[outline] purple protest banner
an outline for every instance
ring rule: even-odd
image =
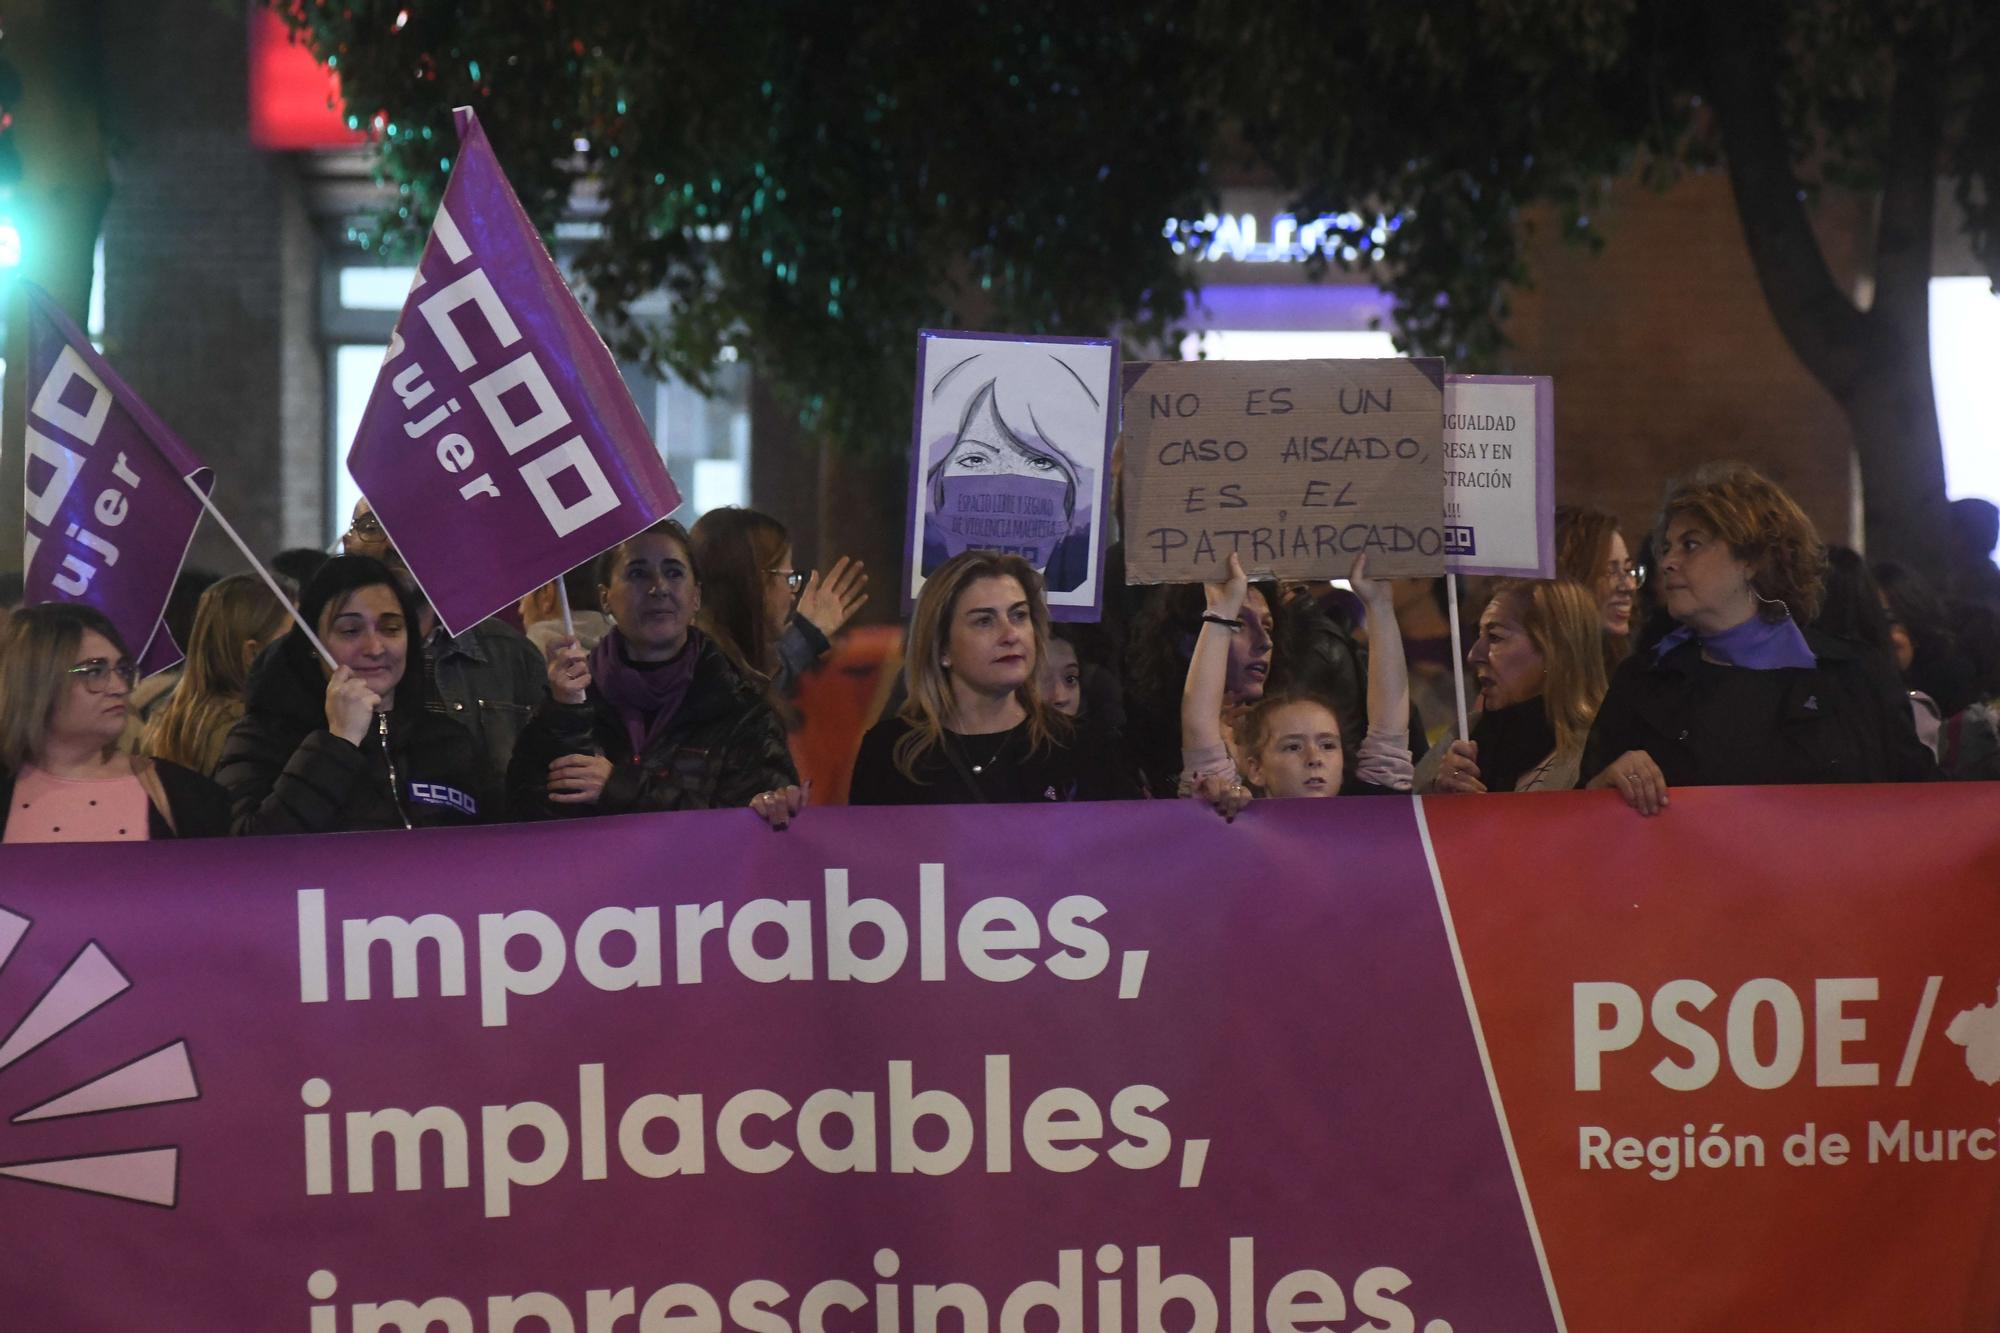
[[[776,836],[745,810],[427,833],[102,848],[0,848],[0,1235],[10,1328],[540,1330],[952,1333],[1182,1333],[1556,1328],[1548,1293],[1410,801],[1261,803],[1232,828],[1186,801],[1049,809],[816,810]]]
[[[472,112],[459,109],[460,152],[377,381],[348,456],[348,469],[445,625],[455,634],[671,513],[681,500],[613,359],[577,303],[511,188]]]
[[[160,620],[204,509],[190,482],[206,494],[214,486],[212,473],[115,373],[82,331],[41,288],[28,284],[29,360],[25,474],[24,602],[29,605],[59,601],[86,603],[105,613],[148,672],[172,666],[181,656]]]

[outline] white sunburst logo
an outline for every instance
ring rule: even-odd
[[[92,1115],[198,1099],[199,1092],[185,1039],[138,1055],[62,1093],[12,1115],[8,1122],[16,1125]],[[0,1177],[168,1208],[176,1206],[180,1150],[175,1146],[154,1146],[93,1154],[0,1164]],[[127,991],[132,983],[93,940],[69,962],[0,1043],[0,1070],[7,1069]],[[0,908],[0,970],[5,968],[32,923],[26,918]]]

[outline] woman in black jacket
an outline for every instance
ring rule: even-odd
[[[607,552],[599,564],[600,597],[614,626],[588,654],[572,640],[562,642],[550,657],[549,692],[518,739],[508,775],[510,809],[524,818],[753,806],[769,819],[774,801],[794,814],[802,800],[783,724],[762,692],[716,643],[692,624],[702,604],[699,577],[685,529],[668,519]]]
[[[1048,640],[1048,614],[1040,574],[1020,556],[969,551],[948,560],[927,576],[912,619],[904,665],[906,700],[897,714],[882,719],[863,736],[848,793],[852,805],[894,805],[1061,802],[1137,798],[1141,793],[1136,772],[1124,759],[1117,738],[1089,715],[1073,719],[1049,707],[1041,697],[1038,668]]]
[[[118,748],[137,671],[119,632],[108,618],[88,605],[55,603],[15,611],[0,639],[0,831],[0,842],[134,841],[221,835],[227,831],[229,813],[221,791],[203,776],[175,764],[124,753]]]
[[[1665,609],[1679,625],[1657,644],[1625,660],[1614,677],[1586,745],[1581,772],[1589,788],[1611,787],[1642,815],[1658,814],[1676,786],[1884,782],[1937,778],[1933,757],[1915,736],[1907,699],[1878,654],[1798,626],[1815,619],[1820,600],[1827,555],[1810,522],[1786,492],[1744,464],[1708,465],[1671,485],[1661,510],[1657,575]]]
[[[245,714],[229,733],[216,777],[231,799],[234,833],[311,833],[479,823],[498,818],[497,783],[471,731],[426,706],[416,607],[384,564],[365,556],[342,556],[327,561],[301,594],[300,614],[316,628],[337,666],[330,671],[298,627],[262,654],[249,679]]]

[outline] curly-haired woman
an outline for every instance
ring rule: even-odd
[[[1628,659],[1617,671],[1593,727],[1581,767],[1588,787],[1613,787],[1641,814],[1658,814],[1675,786],[1905,781],[1936,778],[1935,762],[1913,731],[1904,692],[1878,654],[1800,626],[1814,621],[1821,597],[1827,554],[1810,521],[1783,489],[1744,464],[1707,465],[1669,485],[1658,522],[1659,582],[1665,608],[1679,625],[1655,646]]]

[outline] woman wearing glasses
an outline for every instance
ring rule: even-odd
[[[1607,677],[1631,653],[1637,588],[1636,568],[1614,515],[1592,507],[1564,505],[1555,510],[1557,579],[1582,585],[1594,593],[1600,617]]]
[[[228,831],[228,806],[221,790],[198,774],[174,764],[118,751],[136,668],[114,625],[93,607],[59,602],[15,611],[0,651],[0,798],[5,804],[5,843],[143,840],[220,835]]]
[[[864,567],[842,556],[824,576],[795,569],[788,532],[776,518],[750,509],[720,508],[705,512],[689,533],[692,557],[702,573],[701,627],[732,651],[743,665],[769,678],[773,692],[782,699],[794,693],[799,678],[830,651],[832,636],[866,603]]]
[[[341,556],[328,561],[304,588],[298,609],[335,660],[330,670],[301,630],[296,627],[260,656],[249,676],[245,713],[227,736],[216,777],[231,799],[234,831],[240,834],[311,833],[495,822],[500,816],[497,781],[473,733],[445,714],[428,710],[420,653],[412,651],[416,608],[385,564],[364,556]]]

